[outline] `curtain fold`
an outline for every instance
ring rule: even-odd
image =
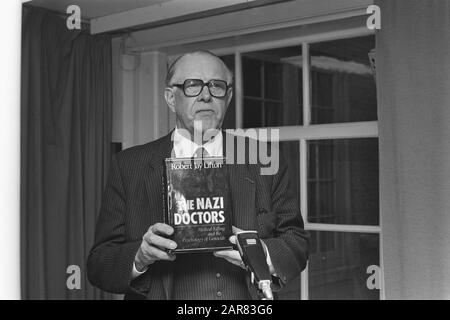
[[[380,201],[385,291],[387,299],[450,299],[450,99],[450,1],[444,0],[385,0],[374,2],[381,7],[381,28],[376,34],[376,54],[380,164]]]
[[[22,38],[22,83],[21,106],[22,110],[21,163],[21,264],[22,299],[103,299],[111,296],[93,288],[88,282],[86,275],[86,258],[93,243],[95,223],[110,159],[112,90],[111,47],[109,36],[91,36],[85,30],[67,30],[65,19],[43,9],[24,6]],[[81,289],[69,290],[66,282],[71,274],[65,273],[70,265],[79,266],[81,273]]]

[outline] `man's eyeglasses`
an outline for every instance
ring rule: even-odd
[[[227,92],[228,88],[232,87],[232,85],[228,85],[226,81],[220,80],[211,80],[205,83],[200,79],[186,79],[183,84],[173,84],[171,85],[183,89],[185,96],[190,97],[195,97],[199,95],[202,91],[204,86],[207,86],[212,97],[221,98],[225,97]]]

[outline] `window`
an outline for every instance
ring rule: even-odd
[[[244,95],[243,100],[243,128],[271,127],[293,125],[299,125],[303,123],[302,104],[302,96],[301,92],[302,74],[301,69],[289,64],[285,60],[291,56],[298,54],[302,50],[301,46],[294,46],[275,49],[246,53],[242,53],[243,80],[243,91]]]
[[[380,290],[368,288],[366,282],[370,275],[366,272],[369,267],[380,265],[380,241],[378,171],[378,140],[376,88],[367,53],[376,46],[373,34],[342,39],[338,33],[328,41],[314,42],[302,41],[285,46],[265,49],[263,44],[258,44],[258,51],[235,48],[234,54],[226,57],[226,63],[235,69],[235,94],[231,116],[226,119],[225,128],[254,128],[271,127],[280,129],[280,149],[289,165],[294,190],[298,195],[305,227],[311,234],[310,260],[307,269],[280,294],[282,299],[380,299]]]
[[[368,54],[371,49],[375,48],[375,41],[374,36],[370,36],[315,43],[310,45],[310,58],[312,97],[311,105],[312,109],[311,118],[311,124],[334,123],[365,121],[377,121],[376,88],[369,61]]]

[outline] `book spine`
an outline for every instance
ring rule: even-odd
[[[167,162],[164,163],[164,168],[161,182],[162,184],[163,203],[164,223],[171,225],[170,214],[169,216],[169,211],[171,207],[171,193],[169,192],[170,180],[170,176],[167,172]]]

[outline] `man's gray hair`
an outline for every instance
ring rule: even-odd
[[[175,59],[170,65],[167,72],[165,80],[165,85],[170,87],[172,79],[174,75],[179,61],[184,57],[188,55],[207,55],[215,58],[219,60],[222,64],[227,73],[229,80],[230,80],[228,84],[230,85],[232,84],[234,79],[233,73],[221,58],[215,54],[207,50],[200,50],[196,51],[183,54]]]

